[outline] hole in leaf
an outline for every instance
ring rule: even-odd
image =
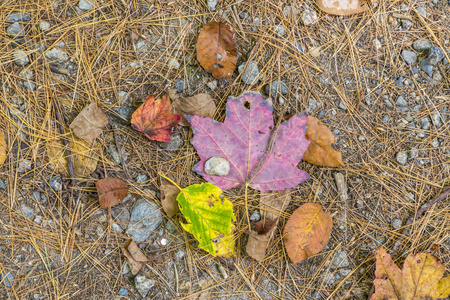
[[[245,108],[250,109],[250,103],[247,101],[246,100],[243,104]]]

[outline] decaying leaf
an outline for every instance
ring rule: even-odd
[[[189,186],[181,190],[177,197],[181,211],[188,223],[181,223],[182,227],[196,238],[199,243],[200,248],[215,256],[232,257],[234,254],[233,226],[232,222],[235,221],[232,202],[223,196],[221,188],[209,183],[203,183]]]
[[[0,165],[2,165],[5,161],[7,156],[6,155],[7,151],[7,147],[3,132],[1,130],[0,132]]]
[[[142,252],[136,243],[130,239],[130,240],[125,241],[120,247],[125,257],[126,257],[131,270],[132,274],[135,275],[150,261]]]
[[[171,217],[175,215],[175,214],[179,212],[179,208],[178,204],[177,197],[180,191],[178,187],[174,185],[169,181],[163,178],[161,178],[161,185],[160,189],[161,197],[161,202],[163,209],[168,216]]]
[[[202,67],[211,72],[214,78],[230,78],[236,67],[237,59],[236,32],[229,24],[220,22],[210,22],[204,26],[199,35],[196,46],[197,54],[197,59]]]
[[[226,117],[224,124],[211,119],[197,116],[186,116],[194,132],[194,137],[191,141],[201,160],[195,165],[193,170],[202,175],[204,179],[218,186],[224,190],[243,185],[251,175],[249,186],[260,191],[281,190],[294,187],[309,178],[306,172],[296,167],[310,143],[305,137],[307,116],[303,114],[297,114],[291,117],[288,121],[281,123],[274,135],[272,147],[268,147],[274,127],[273,114],[273,107],[270,99],[264,100],[258,92],[244,92],[240,97],[228,97]],[[212,157],[221,157],[229,161],[230,171],[226,176],[211,175],[205,172],[205,163]],[[266,151],[270,151],[264,157],[263,161],[259,163]]]
[[[283,236],[286,250],[290,258],[294,264],[298,263],[320,252],[325,246],[330,238],[332,227],[332,219],[331,214],[323,212],[321,205],[314,203],[306,203],[295,210],[287,222],[283,232]]]
[[[99,196],[99,200],[100,206],[105,207],[111,207],[117,204],[125,198],[128,193],[128,187],[127,183],[119,179],[115,178],[104,178],[106,179],[101,179],[96,182],[96,186]]]
[[[183,98],[178,98],[174,100],[172,104],[173,108],[173,113],[177,114],[186,115],[197,115],[197,116],[213,118],[216,110],[216,106],[212,98],[209,94],[203,93],[191,97]],[[189,122],[184,118],[179,123],[184,126],[189,126]]]
[[[376,257],[376,267],[374,284],[375,288],[375,292],[370,299],[373,300],[395,299],[402,300],[406,299],[411,300],[427,299],[431,300],[449,297],[450,287],[450,277],[442,278],[445,272],[445,267],[436,257],[429,253],[424,252],[416,254],[409,254],[404,263],[402,271],[399,269],[390,256],[383,248],[379,248]]]
[[[92,140],[99,136],[102,132],[103,128],[108,124],[108,118],[101,108],[97,106],[96,102],[92,102],[92,103],[83,108],[83,109],[72,122],[69,127],[72,129],[76,136],[82,139],[88,140]]]
[[[348,15],[360,13],[366,11],[370,8],[366,0],[316,0],[317,6],[323,11],[329,14],[338,15]],[[377,1],[376,0],[372,0],[371,3],[376,5]]]
[[[80,139],[70,132],[67,136],[69,149],[72,155],[72,161],[73,163],[75,176],[80,177],[86,176],[92,173],[97,168],[98,157],[94,150],[98,147],[93,142]],[[49,159],[49,163],[55,167],[55,171],[59,173],[65,172],[66,176],[69,176],[68,163],[65,153],[65,147],[61,141],[53,140],[46,145],[46,151]]]
[[[143,133],[151,140],[163,142],[170,142],[170,136],[172,129],[181,121],[181,116],[176,114],[171,114],[172,106],[169,97],[166,93],[161,99],[157,99],[152,95],[148,96],[144,104],[139,107],[132,115],[131,124],[132,128]]]
[[[255,223],[256,231],[252,230],[250,233],[246,248],[246,251],[249,256],[258,261],[263,261],[265,257],[266,250],[271,239],[272,235],[276,228],[277,221],[266,218],[265,220],[261,220]]]
[[[315,117],[308,116],[306,136],[306,139],[310,140],[311,142],[308,148],[303,157],[303,160],[310,163],[315,165],[333,167],[344,166],[341,153],[333,149],[331,145],[335,143],[335,138],[331,131]]]
[[[282,213],[283,213],[285,209],[289,204],[291,200],[291,189],[287,189],[283,191],[268,192],[266,193],[261,193],[260,198],[260,212],[262,219],[266,219],[277,220]]]

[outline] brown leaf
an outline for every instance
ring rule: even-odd
[[[92,103],[83,108],[83,109],[77,116],[69,126],[73,131],[77,137],[87,140],[92,140],[99,136],[102,132],[103,128],[108,124],[108,118],[101,108],[97,106],[96,102],[92,102]]]
[[[360,13],[368,10],[369,6],[366,0],[316,0],[317,6],[323,11],[329,14],[338,15],[348,15]],[[376,4],[377,1],[372,1],[372,4]]]
[[[167,180],[163,178],[161,178],[161,185],[160,189],[161,195],[161,202],[163,209],[169,217],[171,217],[175,215],[175,214],[179,212],[179,208],[178,204],[177,197],[180,191],[177,187]]]
[[[142,252],[136,243],[131,240],[131,239],[126,241],[120,246],[123,253],[126,258],[127,258],[132,274],[135,275],[150,261]]]
[[[269,192],[261,193],[260,198],[260,213],[263,219],[268,218],[266,219],[277,220],[282,213],[283,213],[285,209],[289,204],[291,200],[291,189],[287,189],[282,191]]]
[[[104,178],[106,179],[101,179],[96,182],[97,192],[98,190],[100,206],[105,207],[109,207],[113,206],[117,204],[125,198],[128,193],[128,187],[127,183],[119,179],[113,178]]]
[[[333,167],[344,166],[341,153],[334,150],[331,145],[335,143],[335,138],[331,131],[316,118],[314,117],[308,116],[306,136],[306,139],[310,140],[311,142],[309,146],[302,159],[307,162],[315,165]]]
[[[331,214],[323,212],[321,205],[314,203],[306,203],[295,210],[286,224],[283,232],[283,236],[286,250],[290,258],[294,264],[303,261],[303,260],[320,252],[325,246],[330,238],[332,227],[332,219]]]
[[[212,98],[209,94],[203,93],[191,97],[183,98],[178,98],[174,100],[172,104],[173,108],[173,113],[177,114],[186,115],[197,115],[202,117],[206,117],[213,118],[216,110],[216,106]],[[179,124],[186,126],[190,125],[188,121],[184,117]]]
[[[199,35],[196,46],[197,52],[197,58],[201,66],[207,70],[212,72],[213,77],[218,78],[230,78],[235,70],[237,61],[236,32],[229,24],[220,22],[210,22],[204,26]]]
[[[7,156],[6,155],[7,147],[3,132],[1,130],[0,133],[0,165],[2,165],[5,161]]]
[[[269,219],[264,219],[266,220],[261,220],[255,223],[256,231],[254,230],[251,231],[249,237],[246,247],[246,251],[249,256],[258,261],[263,261],[265,257],[265,253],[271,238],[272,234],[276,228],[277,221]]]

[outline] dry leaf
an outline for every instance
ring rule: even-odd
[[[150,261],[142,252],[136,243],[131,240],[131,239],[126,241],[120,246],[123,253],[126,258],[127,258],[132,274],[135,275]]]
[[[216,110],[216,106],[212,98],[209,94],[203,93],[191,97],[183,98],[178,98],[172,102],[173,109],[173,113],[184,115],[197,115],[197,116],[213,118]],[[184,117],[179,124],[186,126],[190,125],[188,121]]]
[[[105,207],[109,207],[113,206],[117,204],[125,198],[128,193],[128,187],[127,183],[119,179],[113,178],[104,178],[106,179],[101,179],[96,182],[96,185],[99,196],[99,200],[100,206]]]
[[[0,165],[1,165],[5,162],[6,158],[7,147],[3,132],[1,130],[0,132]]]
[[[73,131],[77,137],[87,140],[92,140],[99,136],[102,132],[103,128],[108,124],[108,118],[107,116],[100,107],[98,107],[96,103],[92,102],[92,103],[83,108],[83,109],[77,116],[70,125],[70,127]]]
[[[360,13],[368,10],[369,6],[366,0],[316,0],[317,6],[323,11],[329,14],[338,15],[348,15]],[[372,4],[376,4],[377,1],[372,1],[371,0]]]
[[[237,61],[236,32],[229,24],[220,22],[210,22],[204,26],[199,35],[196,46],[197,52],[197,59],[202,67],[211,72],[214,78],[230,78],[235,70]]]
[[[286,250],[290,258],[294,264],[298,263],[320,252],[325,246],[330,238],[332,227],[332,219],[331,214],[323,212],[321,205],[314,203],[306,203],[295,210],[286,224],[283,232],[283,236]]]
[[[409,254],[404,263],[402,271],[398,268],[384,248],[380,248],[377,253],[376,258],[376,267],[374,284],[375,288],[375,292],[370,299],[373,300],[396,299],[400,300],[409,299],[413,300],[426,299],[430,300],[444,298],[448,297],[450,292],[450,277],[442,278],[445,272],[445,266],[434,256],[429,253],[424,252],[416,254]]]
[[[166,94],[159,99],[155,99],[153,95],[148,96],[144,104],[139,107],[132,115],[131,124],[132,128],[143,133],[151,140],[163,142],[170,142],[171,140],[170,135],[174,126],[175,126],[181,121],[181,116],[176,114],[171,114],[172,106],[170,102],[169,96]]]
[[[289,204],[291,200],[291,189],[287,189],[283,191],[279,191],[271,192],[261,193],[260,198],[260,212],[262,219],[266,219],[277,220],[282,213],[283,213],[285,209]]]
[[[161,202],[163,209],[168,216],[171,217],[175,215],[175,214],[179,212],[179,208],[178,204],[177,197],[180,191],[177,187],[167,180],[163,178],[161,178],[161,185],[160,189],[161,195]]]
[[[311,142],[307,150],[304,154],[302,159],[307,162],[315,165],[333,167],[344,166],[341,153],[333,149],[331,145],[335,143],[335,138],[331,131],[316,118],[314,117],[308,116],[307,124],[306,139],[310,140]]]
[[[252,230],[250,233],[246,248],[246,251],[249,256],[258,261],[263,261],[265,257],[265,253],[272,235],[276,228],[277,221],[269,219],[264,219],[266,220],[261,220],[255,223],[256,231]]]

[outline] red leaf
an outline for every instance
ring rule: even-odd
[[[154,95],[147,96],[146,102],[142,105],[133,113],[131,123],[132,128],[143,133],[151,140],[163,142],[170,142],[170,135],[173,128],[175,126],[180,122],[182,116],[175,114],[171,114],[172,106],[168,95],[166,94],[160,99],[155,99]]]

